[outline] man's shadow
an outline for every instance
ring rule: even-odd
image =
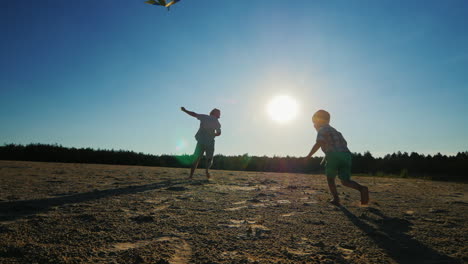
[[[344,207],[340,207],[341,210],[350,220],[354,224],[359,228],[381,248],[386,251],[389,256],[398,263],[451,263],[462,263],[458,260],[442,254],[428,247],[415,239],[406,233],[410,230],[412,223],[406,220],[392,217],[388,217],[381,213],[380,210],[373,208],[368,208],[370,213],[374,214],[378,219],[372,218],[365,215],[358,217]],[[362,220],[363,219],[367,220],[369,223]],[[371,221],[374,225],[370,225]]]
[[[170,191],[183,191],[187,189],[179,186],[186,185],[195,185],[204,184],[197,181],[177,180],[166,180],[161,182],[149,184],[124,187],[120,188],[101,190],[80,193],[56,197],[39,199],[25,200],[16,201],[0,202],[0,222],[6,221],[10,221],[47,211],[52,207],[85,202],[113,196],[132,194],[153,190],[166,188]]]

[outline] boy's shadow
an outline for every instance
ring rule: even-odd
[[[166,188],[170,191],[183,191],[187,189],[179,186],[189,185],[204,184],[198,181],[176,180],[166,180],[158,183],[154,183],[142,185],[136,185],[119,188],[94,191],[80,193],[56,197],[39,199],[25,200],[16,201],[0,202],[0,222],[7,221],[11,221],[39,213],[48,211],[52,207],[85,202],[99,199],[114,196],[133,194],[153,190]]]
[[[406,233],[410,230],[412,223],[406,220],[392,217],[388,217],[382,214],[380,210],[373,208],[368,208],[370,213],[371,213],[378,217],[379,219],[372,218],[365,215],[358,217],[344,207],[340,207],[341,210],[350,220],[354,224],[364,232],[381,248],[387,252],[390,257],[398,263],[462,263],[458,260],[442,254],[428,247],[415,239]],[[362,219],[369,221],[367,222],[363,221]],[[371,221],[374,225],[369,224]]]

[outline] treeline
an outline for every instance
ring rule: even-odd
[[[192,160],[191,155],[154,155],[122,150],[106,150],[86,148],[69,148],[58,145],[36,144],[22,145],[10,144],[0,146],[0,160],[10,160],[56,162],[109,164],[171,167],[189,167]],[[401,177],[421,177],[442,180],[468,180],[468,152],[461,152],[453,156],[448,156],[440,154],[432,155],[424,155],[416,153],[397,153],[389,154],[383,157],[373,157],[371,153],[367,152],[363,154],[353,152],[353,173],[375,175],[391,175]],[[307,160],[301,157],[282,157],[253,156],[245,155],[232,156],[216,155],[212,169],[251,171],[304,173],[323,173],[324,168],[320,163],[323,158],[317,157]],[[202,159],[201,166],[205,163]]]

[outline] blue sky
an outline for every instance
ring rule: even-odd
[[[0,27],[2,34],[0,45],[0,143],[57,143],[65,146],[131,150],[156,154],[177,154],[193,152],[198,121],[181,112],[180,105],[199,113],[207,113],[214,107],[221,108],[223,135],[217,139],[216,152],[229,155],[248,153],[254,155],[305,156],[315,141],[316,133],[310,120],[316,109],[327,109],[332,115],[331,125],[342,132],[353,152],[369,151],[376,155],[402,151],[430,154],[439,152],[449,154],[468,150],[468,23],[468,2],[463,0],[439,1],[288,1],[263,0],[247,1],[183,0],[172,7],[170,12],[135,0],[109,0],[49,1],[4,1],[0,10]],[[284,94],[295,98],[300,106],[296,119],[283,124],[275,123],[266,112],[266,105],[275,96]]]

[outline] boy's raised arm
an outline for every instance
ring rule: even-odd
[[[185,107],[181,107],[181,111],[185,112],[186,113],[191,116],[196,117],[198,116],[198,114],[194,112],[190,111],[189,112],[186,108],[185,110]]]
[[[312,157],[313,154],[314,156],[315,152],[317,152],[320,148],[321,147],[320,143],[317,142],[312,148],[310,152],[306,157],[306,159],[308,159]]]

